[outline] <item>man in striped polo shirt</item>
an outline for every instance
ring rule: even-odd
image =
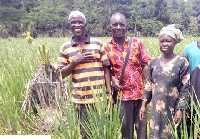
[[[86,19],[83,13],[79,11],[72,11],[69,16],[68,22],[70,29],[73,34],[71,41],[68,41],[63,44],[60,50],[60,54],[58,60],[58,65],[61,69],[61,74],[63,78],[71,74],[72,76],[73,92],[72,97],[72,101],[78,109],[75,109],[78,111],[80,120],[84,120],[87,115],[85,104],[91,104],[97,101],[97,99],[93,98],[93,94],[100,96],[101,100],[103,99],[102,95],[103,91],[102,87],[105,85],[108,95],[111,91],[110,84],[110,73],[109,71],[110,63],[105,52],[104,48],[99,40],[88,37],[90,36],[86,32],[87,22],[86,24]],[[87,135],[84,129],[81,127],[82,138],[86,138]]]

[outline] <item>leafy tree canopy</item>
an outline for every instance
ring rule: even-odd
[[[32,24],[32,35],[35,34],[35,37],[40,36],[60,36],[71,35],[68,30],[67,20],[69,13],[73,10],[79,10],[83,12],[86,16],[88,24],[88,32],[93,36],[109,36],[111,35],[109,23],[109,20],[112,14],[116,12],[120,12],[126,16],[127,20],[128,31],[132,33],[139,32],[144,36],[155,36],[159,31],[162,27],[168,24],[177,24],[183,32],[184,31],[187,35],[197,35],[197,32],[195,18],[196,13],[200,8],[200,4],[199,0],[192,0],[188,1],[180,0],[134,0],[136,1],[128,0],[55,0],[57,1],[51,0],[0,0],[0,27],[4,27],[10,35],[15,37],[20,35],[23,32],[27,30],[29,25]]]

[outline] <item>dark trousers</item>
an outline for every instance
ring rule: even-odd
[[[88,123],[88,119],[87,108],[89,105],[81,104],[74,104],[75,111],[76,121],[78,122],[79,119],[83,124],[84,121],[84,125],[86,123],[87,124]],[[80,131],[82,138],[83,139],[87,139],[87,133],[81,124],[80,125]]]
[[[133,139],[134,127],[135,124],[135,127],[137,135],[137,139],[146,139],[147,137],[147,114],[145,114],[145,120],[143,121],[140,120],[139,116],[139,112],[142,102],[142,100],[132,100],[128,101],[121,101],[120,115],[120,119],[122,123],[122,138],[125,139]]]

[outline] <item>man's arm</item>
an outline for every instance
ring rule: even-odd
[[[104,66],[105,79],[106,89],[109,95],[110,93],[111,95],[111,77],[109,68]]]
[[[71,74],[73,70],[76,66],[74,63],[71,63],[61,69],[61,72],[62,78],[66,78],[65,77],[70,75]]]

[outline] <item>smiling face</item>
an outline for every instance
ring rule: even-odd
[[[165,55],[169,55],[173,53],[174,48],[176,44],[176,43],[175,39],[167,35],[164,34],[160,36],[159,39],[160,51]]]
[[[126,30],[126,21],[125,17],[121,14],[117,14],[113,16],[112,16],[110,20],[110,25],[112,32],[114,38],[125,38]]]
[[[70,27],[70,29],[72,32],[74,36],[78,36],[79,37],[84,35],[86,30],[87,24],[85,21],[85,20],[82,16],[76,15],[75,15],[70,18],[68,23]]]

